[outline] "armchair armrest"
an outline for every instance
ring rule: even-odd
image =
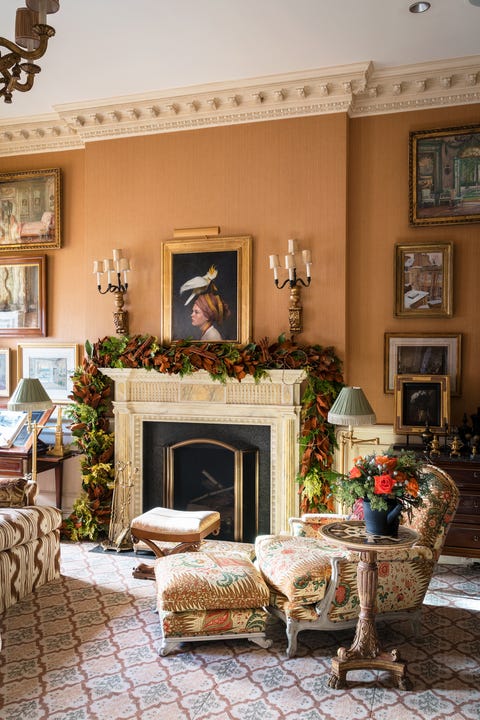
[[[318,528],[333,521],[347,519],[347,516],[341,514],[331,513],[307,513],[298,518],[295,517],[289,518],[289,523],[292,535],[297,536],[302,536],[319,537]]]

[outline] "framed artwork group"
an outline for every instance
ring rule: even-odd
[[[426,423],[433,432],[443,433],[450,422],[450,396],[461,396],[462,362],[462,334],[457,332],[445,332],[441,329],[437,332],[385,332],[384,337],[384,392],[394,394],[396,432],[407,434],[424,432]],[[414,131],[409,134],[409,222],[412,227],[433,227],[439,225],[465,224],[480,221],[480,124],[440,129]],[[448,241],[438,242],[408,242],[395,244],[394,267],[394,317],[405,319],[450,319],[454,314],[453,242]]]

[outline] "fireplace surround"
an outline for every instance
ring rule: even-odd
[[[115,466],[132,467],[131,486],[127,506],[116,506],[125,495],[117,495],[113,509],[115,515],[123,518],[124,524],[149,508],[144,506],[144,478],[147,473],[144,455],[144,437],[147,423],[198,425],[197,436],[202,437],[202,428],[237,426],[254,428],[267,429],[269,438],[268,499],[267,513],[260,525],[260,531],[277,533],[287,529],[289,516],[298,514],[299,502],[297,485],[295,481],[299,465],[299,436],[301,424],[301,398],[305,372],[301,370],[269,370],[261,380],[255,381],[250,375],[241,380],[227,379],[225,383],[213,380],[207,372],[201,370],[183,377],[139,369],[120,369],[102,368],[102,372],[114,381]]]

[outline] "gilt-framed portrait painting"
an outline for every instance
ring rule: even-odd
[[[459,127],[411,132],[409,138],[409,166],[410,170],[409,187],[409,204],[410,224],[416,226],[433,226],[443,224],[480,222],[480,124]]]
[[[61,200],[60,169],[35,170],[0,174],[0,252],[34,251],[61,248],[61,219],[60,206]]]
[[[167,241],[163,243],[162,256],[163,283],[162,314],[162,335],[164,343],[186,339],[193,342],[224,342],[244,344],[249,343],[251,330],[251,246],[252,240],[250,236],[236,236]]]
[[[394,430],[398,434],[421,434],[425,429],[427,425],[434,434],[444,432],[450,421],[450,379],[448,375],[439,376],[409,375],[395,376],[394,386],[395,414]]]

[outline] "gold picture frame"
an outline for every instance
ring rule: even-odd
[[[165,343],[186,339],[196,342],[227,342],[245,344],[251,340],[251,256],[252,236],[233,236],[227,237],[197,238],[189,240],[171,240],[163,243],[162,254],[163,297],[162,302],[162,338]],[[203,296],[199,302],[207,315],[201,315],[197,300]]]
[[[21,337],[46,336],[47,332],[46,321],[47,316],[46,299],[46,259],[45,255],[35,256],[28,256],[20,255],[12,257],[7,257],[0,254],[0,337]]]
[[[480,221],[480,185],[478,181],[480,166],[480,158],[478,152],[480,145],[480,124],[442,129],[414,131],[409,134],[409,223],[414,226],[433,226],[443,224],[471,223]]]
[[[80,364],[80,344],[67,342],[54,344],[42,343],[22,343],[17,346],[17,378],[38,378],[54,404],[66,404],[70,402],[69,396],[73,389],[72,375]]]
[[[448,241],[443,243],[408,243],[395,245],[395,283],[394,316],[399,317],[451,317],[453,313],[453,243]]]
[[[35,170],[0,174],[0,252],[47,250],[61,248],[61,182],[60,169]]]
[[[421,434],[428,425],[432,433],[442,433],[449,426],[450,418],[450,379],[448,375],[396,375],[394,383],[395,414],[394,431],[399,434]]]
[[[461,361],[462,335],[458,333],[394,333],[386,332],[384,338],[384,393],[394,393],[394,375],[443,375],[448,374],[450,378],[450,390],[452,396],[461,396]]]

